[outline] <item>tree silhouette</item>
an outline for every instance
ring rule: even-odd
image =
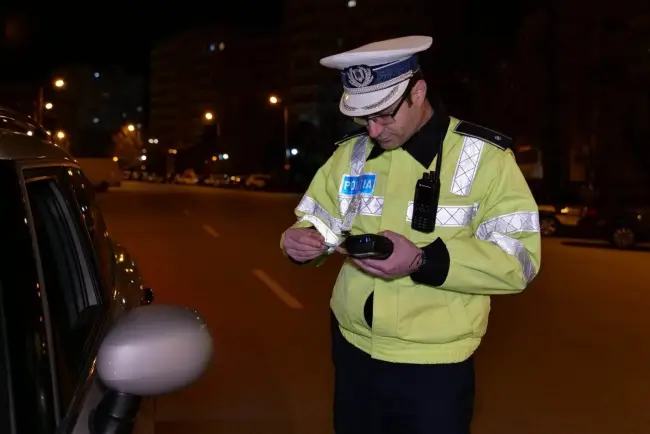
[[[139,130],[135,129],[131,132],[127,126],[123,126],[113,137],[114,154],[123,162],[127,165],[135,164],[141,156],[144,145]]]

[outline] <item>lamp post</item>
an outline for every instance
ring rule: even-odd
[[[221,132],[221,127],[220,120],[219,116],[210,111],[206,111],[204,114],[204,120],[208,123],[212,123],[215,119],[216,116],[216,142],[215,151],[219,151],[218,147],[219,148],[221,144],[219,143]]]
[[[44,109],[50,109],[53,107],[52,103],[45,103],[44,98],[44,86],[41,85],[38,90],[37,102],[35,112],[35,121],[42,125],[44,118]],[[60,78],[56,78],[52,83],[54,88],[61,89],[65,87],[66,83],[64,79]]]
[[[288,105],[282,102],[280,98],[272,94],[269,98],[269,103],[272,105],[282,104],[283,108],[283,124],[284,130],[283,134],[284,144],[284,158],[285,164],[289,164],[289,156],[288,133],[289,116],[288,109]]]

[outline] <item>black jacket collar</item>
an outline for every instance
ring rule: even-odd
[[[429,169],[438,152],[439,142],[442,135],[443,140],[448,128],[450,120],[442,104],[437,104],[434,113],[427,123],[406,142],[402,147],[406,151],[426,169]],[[366,160],[369,161],[383,154],[386,150],[375,144]]]

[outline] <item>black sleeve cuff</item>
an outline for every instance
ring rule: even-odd
[[[450,264],[450,257],[448,249],[442,239],[438,238],[432,243],[422,248],[424,255],[424,262],[418,270],[410,275],[412,280],[416,283],[437,287],[442,286],[446,280],[449,272]]]

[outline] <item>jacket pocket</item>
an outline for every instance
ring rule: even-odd
[[[453,342],[472,336],[474,332],[465,304],[460,294],[420,285],[415,285],[400,288],[398,298],[399,302],[398,315],[397,337],[407,341],[430,344],[441,344]]]
[[[336,316],[341,326],[345,329],[364,336],[370,336],[370,327],[365,318],[364,311],[368,297],[373,293],[373,279],[365,275],[354,266],[348,263],[344,263],[334,288],[332,298],[330,305]]]

